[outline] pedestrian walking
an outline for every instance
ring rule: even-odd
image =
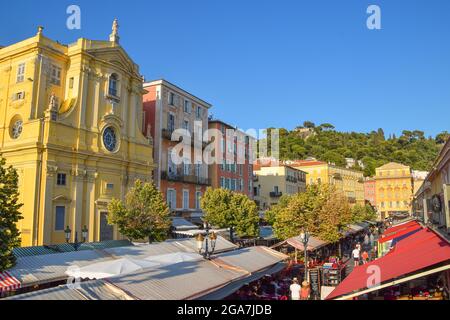
[[[364,238],[364,245],[367,247],[369,244],[370,239],[367,233]]]
[[[358,249],[358,244],[352,252],[352,256],[354,261],[354,267],[359,266],[360,254],[360,249]]]
[[[310,286],[309,282],[305,281],[303,281],[301,289],[301,300],[308,300],[311,292]]]
[[[363,264],[367,264],[368,263],[369,255],[367,251],[364,251],[361,256],[362,258],[362,260]]]
[[[292,300],[300,300],[300,295],[301,287],[298,282],[298,279],[296,278],[294,278],[290,287],[291,299]]]

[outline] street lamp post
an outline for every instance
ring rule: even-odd
[[[309,282],[308,279],[308,252],[307,248],[310,236],[309,232],[305,231],[307,232],[302,232],[300,236],[304,249],[304,263],[305,277],[305,281]]]
[[[70,244],[74,247],[75,251],[79,251],[78,250],[81,245],[81,244],[85,243],[88,236],[88,230],[86,226],[82,229],[82,240],[80,243],[78,240],[78,232],[75,232],[75,240],[72,244],[70,241],[72,231],[68,225],[67,227],[64,232],[65,232],[65,235],[66,243]]]
[[[205,259],[210,260],[212,255],[214,254],[217,237],[217,236],[214,232],[210,232],[210,227],[209,225],[206,221],[204,224],[205,235],[204,237],[201,233],[197,235],[196,239],[197,243],[197,248],[200,255],[202,255]],[[211,247],[210,249],[210,245],[209,241],[211,241]],[[204,246],[202,245],[205,244]]]

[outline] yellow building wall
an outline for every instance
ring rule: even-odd
[[[253,171],[257,177],[257,181],[253,183],[259,190],[259,196],[255,197],[255,200],[259,201],[261,205],[265,203],[268,207],[272,206],[278,203],[280,197],[271,197],[269,193],[274,192],[275,187],[278,187],[278,191],[284,195],[292,195],[301,192],[305,192],[306,185],[303,181],[293,182],[287,180],[287,174],[291,175],[299,171],[292,168],[281,166],[276,166],[274,167],[263,167],[259,170]],[[266,209],[262,207],[261,209]]]
[[[297,166],[293,165],[295,167],[308,173],[307,178],[307,185],[315,184],[319,183],[335,185],[336,189],[342,191],[352,203],[356,203],[362,205],[365,203],[364,194],[364,190],[363,173],[354,170],[333,166],[325,163],[310,166],[306,165]]]
[[[410,167],[393,163],[376,169],[376,173],[375,177],[376,183],[376,188],[377,208],[380,214],[381,218],[387,218],[391,213],[400,212],[411,213],[411,205],[413,194],[413,187]]]
[[[151,173],[153,169],[152,145],[142,134],[142,80],[137,67],[118,43],[107,41],[94,41],[82,39],[68,46],[61,45],[47,38],[40,31],[36,36],[0,50],[0,153],[18,170],[20,198],[24,219],[19,222],[23,246],[61,243],[65,241],[64,232],[55,230],[56,205],[65,208],[64,224],[72,228],[72,241],[77,230],[80,236],[83,225],[89,228],[89,241],[102,241],[100,213],[107,212],[107,205],[114,198],[122,199],[135,180],[152,181]],[[102,137],[104,130],[109,127],[114,130],[118,146],[112,151],[107,151]],[[118,97],[110,97],[108,92],[109,80],[113,73],[118,76]],[[60,84],[51,83],[53,64],[61,69]],[[12,137],[12,128],[18,119],[23,121],[22,131],[19,137]],[[24,81],[17,83],[18,66],[25,63]],[[66,174],[66,186],[57,185],[57,174]],[[20,92],[26,93],[24,99],[15,99],[15,95]],[[113,239],[121,239],[120,235],[114,227]],[[51,105],[52,96],[56,98],[56,103]]]

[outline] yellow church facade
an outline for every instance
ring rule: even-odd
[[[81,230],[86,226],[88,230],[88,241],[102,241],[122,238],[116,228],[107,224],[107,205],[113,198],[122,199],[136,179],[151,181],[154,167],[152,159],[152,141],[142,135],[143,116],[142,105],[143,84],[139,69],[119,44],[118,25],[116,20],[109,41],[93,41],[82,38],[70,45],[63,45],[44,36],[41,26],[34,37],[0,49],[0,152],[9,164],[16,168],[19,174],[20,201],[24,204],[21,210],[24,218],[19,224],[23,246],[58,244],[65,241],[64,230],[67,226],[72,230],[71,236],[73,242],[76,231],[81,237]]]

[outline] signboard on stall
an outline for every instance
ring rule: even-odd
[[[320,295],[320,273],[318,268],[314,269],[310,269],[309,272],[309,276],[311,287],[311,292],[312,296],[319,297]]]

